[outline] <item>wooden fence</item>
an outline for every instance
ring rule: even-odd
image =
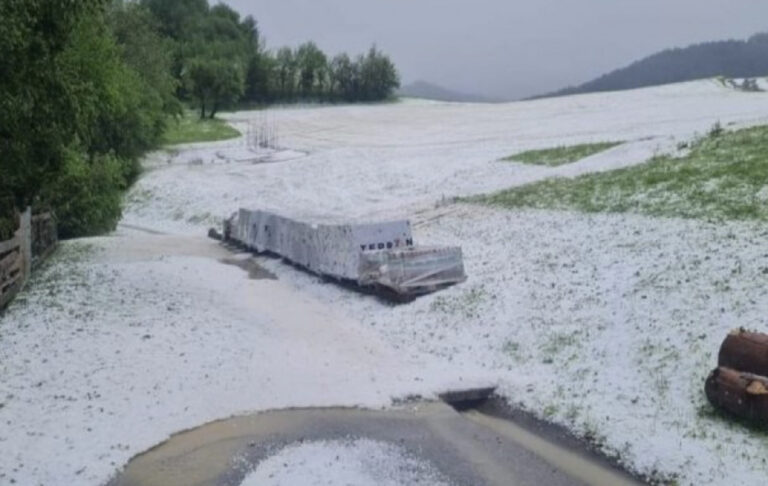
[[[34,268],[48,256],[53,250],[58,242],[57,228],[54,217],[50,212],[31,216],[31,249],[32,267]]]
[[[32,268],[38,264],[52,252],[58,242],[55,221],[50,213],[33,216],[28,208],[19,218],[19,228],[11,239],[0,242],[0,309],[4,308],[21,290],[31,274]]]

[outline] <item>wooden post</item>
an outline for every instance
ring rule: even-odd
[[[23,271],[22,286],[24,285],[31,275],[32,256],[32,238],[31,215],[31,208],[28,207],[25,212],[20,215],[20,234],[21,238],[20,245],[23,262]]]

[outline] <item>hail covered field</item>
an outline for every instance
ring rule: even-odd
[[[287,150],[263,158],[272,162],[258,165],[226,161],[253,159],[246,140],[192,147],[187,150],[156,153],[148,163],[155,171],[141,181],[129,196],[127,222],[147,227],[199,233],[200,227],[215,223],[241,206],[272,209],[298,216],[341,216],[351,218],[405,216],[446,199],[489,192],[555,175],[572,176],[645,162],[655,154],[674,151],[678,142],[708,131],[714,123],[743,125],[765,120],[768,99],[727,89],[712,80],[644,90],[506,104],[467,104],[408,101],[391,105],[290,109],[230,114],[229,119],[246,134],[250,123],[266,124],[278,133],[277,145]],[[526,150],[584,143],[613,141],[627,143],[574,165],[553,168],[497,162],[501,158]]]
[[[250,139],[186,146],[148,156],[145,174],[127,196],[123,229],[114,237],[71,243],[4,318],[10,324],[0,336],[0,451],[0,483],[12,478],[19,484],[99,484],[131,457],[177,431],[234,414],[282,407],[343,405],[388,406],[392,399],[416,393],[428,398],[454,384],[494,383],[511,403],[589,439],[637,473],[684,484],[764,484],[767,437],[712,414],[703,395],[703,380],[714,365],[720,341],[732,327],[761,327],[768,312],[766,231],[759,223],[701,221],[633,215],[490,207],[463,198],[555,177],[568,177],[642,164],[655,155],[673,153],[717,123],[728,129],[768,123],[768,94],[739,92],[710,80],[641,90],[494,105],[440,103],[412,100],[387,105],[290,108],[228,114],[229,122],[248,134],[267,128],[272,148],[256,150]],[[468,282],[395,307],[331,284],[270,259],[258,259],[279,281],[249,281],[239,269],[217,263],[223,251],[200,241],[205,231],[241,207],[271,209],[291,216],[344,218],[362,221],[409,217],[417,242],[463,246]],[[550,167],[499,161],[522,151],[604,141],[622,144],[572,164]]]

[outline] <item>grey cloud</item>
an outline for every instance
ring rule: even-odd
[[[705,41],[732,38],[742,39],[768,28],[768,3],[763,0],[478,0],[472,1],[426,0],[226,0],[242,14],[252,14],[258,21],[270,47],[297,45],[306,40],[314,40],[327,52],[362,52],[374,43],[390,54],[398,66],[405,82],[423,79],[457,90],[497,97],[517,98],[555,89],[584,81],[664,48]]]

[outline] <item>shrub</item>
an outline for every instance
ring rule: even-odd
[[[124,163],[119,159],[110,155],[97,156],[90,160],[77,150],[68,150],[65,156],[63,165],[57,178],[46,187],[43,199],[55,209],[60,238],[70,238],[78,236],[89,236],[114,230],[121,215],[121,195],[126,183],[124,175]]]
[[[13,215],[0,214],[0,241],[8,240],[12,237],[14,233],[17,228],[17,218]]]

